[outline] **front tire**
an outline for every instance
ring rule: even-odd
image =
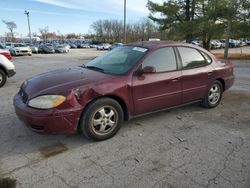
[[[4,71],[0,69],[0,89],[3,85],[4,87],[5,82],[6,84],[7,76]]]
[[[119,130],[123,121],[124,117],[122,108],[118,102],[110,98],[101,98],[89,104],[84,111],[79,125],[83,134],[86,138],[91,139],[98,141],[108,139],[114,136]]]
[[[202,102],[202,106],[206,107],[207,108],[213,108],[217,106],[220,102],[223,94],[223,89],[222,85],[220,81],[216,80],[212,85],[211,87],[204,98],[203,98]]]

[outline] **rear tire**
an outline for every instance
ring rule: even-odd
[[[3,85],[4,87],[5,82],[6,84],[7,77],[6,73],[2,70],[0,68],[0,89]]]
[[[80,120],[79,125],[81,130],[83,134],[86,138],[98,141],[105,140],[110,138],[114,136],[119,130],[123,121],[124,117],[124,116],[122,108],[118,102],[110,98],[101,98],[89,104],[84,111]]]
[[[203,98],[202,102],[202,106],[206,107],[207,108],[213,108],[217,106],[220,102],[223,94],[223,89],[222,85],[220,81],[216,80],[212,85],[211,87],[204,98]]]

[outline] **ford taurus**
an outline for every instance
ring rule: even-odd
[[[77,67],[68,68],[57,70],[39,75],[28,79],[23,83],[19,91],[14,98],[14,103],[16,114],[28,127],[37,132],[44,133],[73,133],[78,130],[81,130],[85,137],[96,140],[102,140],[107,139],[115,135],[118,131],[123,121],[140,115],[180,106],[200,101],[203,106],[207,108],[212,108],[217,106],[220,102],[224,91],[230,88],[234,81],[233,66],[230,62],[219,60],[210,53],[202,48],[188,44],[163,41],[158,42],[144,42],[126,45],[114,49],[91,61],[84,65]]]

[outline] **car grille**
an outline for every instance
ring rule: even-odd
[[[20,52],[24,53],[28,53],[28,51],[27,50],[23,50]]]
[[[20,95],[23,102],[26,103],[28,100],[28,96],[25,91],[21,88],[19,92],[19,96]]]

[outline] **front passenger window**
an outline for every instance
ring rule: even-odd
[[[147,66],[151,66],[155,67],[156,71],[157,72],[161,72],[172,71],[177,69],[176,60],[174,51],[172,47],[167,47],[165,48],[161,48],[155,51],[151,54],[145,59],[143,64],[142,67],[143,68]]]

